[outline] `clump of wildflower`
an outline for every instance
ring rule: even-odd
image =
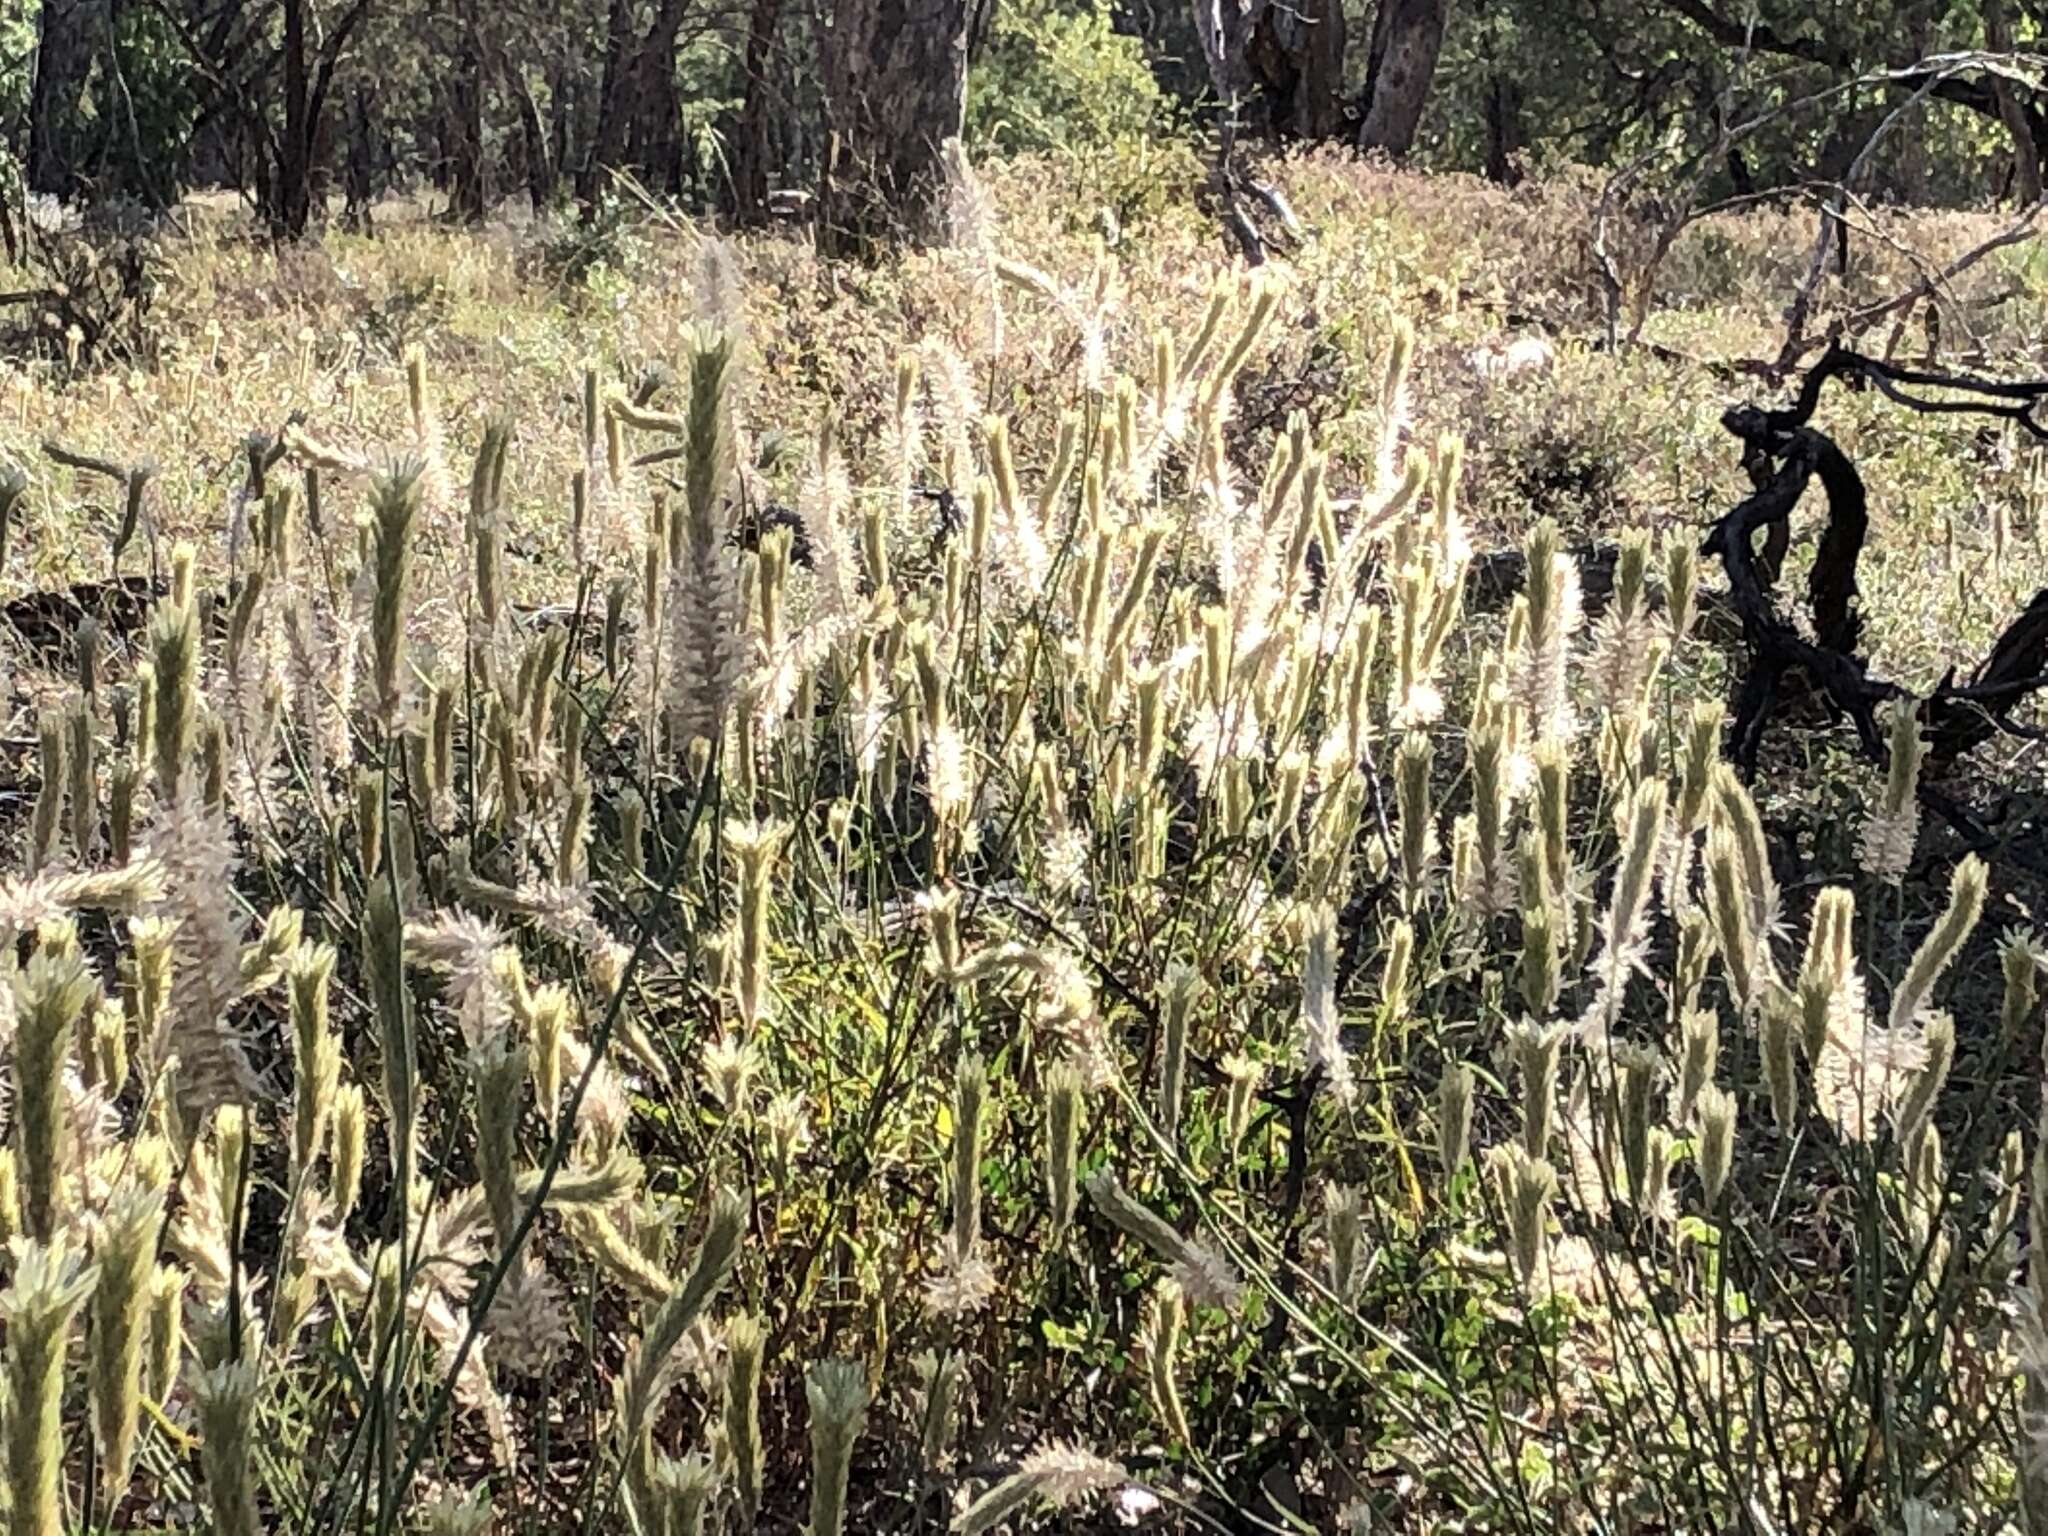
[[[812,1470],[813,1478],[809,1530],[812,1536],[841,1536],[845,1522],[847,1489],[852,1449],[863,1428],[870,1399],[866,1367],[856,1360],[834,1359],[816,1362],[806,1371],[805,1388],[811,1416]]]
[[[1004,1523],[1035,1502],[1056,1509],[1066,1509],[1083,1499],[1125,1482],[1127,1475],[1122,1466],[1071,1444],[1050,1443],[1026,1458],[1015,1473],[995,1484],[955,1519],[951,1529],[959,1536],[978,1536]]]
[[[1440,1164],[1447,1179],[1454,1175],[1467,1159],[1469,1151],[1475,1077],[1471,1066],[1459,1060],[1446,1063],[1437,1091],[1438,1117],[1438,1152]]]
[[[1115,1226],[1148,1247],[1169,1264],[1174,1279],[1192,1303],[1234,1308],[1243,1292],[1243,1283],[1226,1258],[1203,1244],[1187,1238],[1126,1191],[1113,1171],[1105,1167],[1093,1173],[1083,1186],[1092,1205]]]
[[[1709,1084],[1701,1089],[1697,1098],[1698,1138],[1696,1156],[1708,1210],[1717,1208],[1732,1165],[1736,1120],[1736,1105],[1732,1095],[1715,1085]]]
[[[1540,1280],[1548,1242],[1547,1225],[1549,1202],[1557,1187],[1557,1172],[1547,1160],[1530,1156],[1519,1143],[1509,1142],[1495,1148],[1489,1153],[1489,1166],[1500,1205],[1505,1214],[1512,1265],[1527,1294],[1535,1292]]]
[[[1521,647],[1512,662],[1509,689],[1536,739],[1569,737],[1572,727],[1572,714],[1567,684],[1571,640],[1582,619],[1577,565],[1562,549],[1556,522],[1545,517],[1532,528],[1524,543],[1526,577]]]
[[[10,1529],[25,1536],[54,1536],[65,1528],[63,1505],[63,1441],[61,1427],[63,1369],[70,1323],[77,1309],[93,1291],[97,1276],[81,1256],[61,1241],[29,1243],[16,1247],[11,1284],[0,1296],[0,1320],[6,1326],[5,1381],[7,1412],[0,1428],[4,1441],[10,1503]]]
[[[1866,873],[1893,886],[1900,884],[1911,862],[1919,829],[1918,782],[1927,747],[1919,728],[1917,703],[1902,697],[1887,705],[1888,747],[1886,779],[1876,805],[1866,816],[1860,839],[1860,865]]]
[[[1311,1070],[1320,1070],[1325,1088],[1341,1103],[1349,1103],[1357,1091],[1349,1057],[1341,1039],[1335,975],[1338,941],[1335,910],[1324,903],[1310,914],[1302,976],[1302,999],[1301,1014],[1306,1060]]]
[[[956,1352],[936,1353],[928,1351],[919,1355],[913,1363],[920,1383],[919,1436],[922,1465],[929,1470],[937,1469],[945,1462],[952,1439],[958,1394],[965,1358]]]

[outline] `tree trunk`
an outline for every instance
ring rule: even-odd
[[[1195,22],[1212,86],[1229,115],[1232,138],[1239,131],[1317,139],[1335,136],[1344,129],[1343,79],[1346,31],[1341,0],[1196,0]]]
[[[481,221],[491,201],[484,152],[483,119],[484,70],[481,44],[473,17],[465,6],[452,20],[458,40],[445,85],[445,139],[450,217],[464,222]]]
[[[594,211],[608,170],[621,162],[631,117],[629,104],[620,100],[634,69],[631,0],[611,0],[608,16],[605,55],[595,124],[577,180],[577,197],[587,219]]]
[[[1194,12],[1197,31],[1211,83],[1231,121],[1226,125],[1234,130],[1237,115],[1251,88],[1252,75],[1250,39],[1266,7],[1266,0],[1196,0]]]
[[[2040,157],[2028,118],[2011,81],[2001,74],[1992,74],[1989,79],[2000,119],[2013,143],[2013,193],[2021,207],[2031,207],[2043,195],[2043,177]],[[1987,52],[2007,53],[2014,47],[2010,22],[1999,0],[1984,0],[1982,10]]]
[[[548,134],[532,91],[518,65],[508,62],[505,73],[507,85],[514,99],[519,114],[525,181],[532,210],[537,215],[542,214],[552,200],[556,177],[556,163],[552,157]]]
[[[832,0],[832,26],[825,40],[824,78],[832,138],[819,199],[820,243],[829,252],[866,252],[895,237],[928,240],[939,236],[945,199],[943,144],[959,135],[964,122],[968,0]]]
[[[549,100],[549,156],[554,180],[558,187],[569,175],[577,147],[584,142],[581,111],[582,99],[580,67],[551,62],[547,72]]]
[[[359,85],[353,93],[344,170],[344,226],[353,232],[363,234],[372,233],[372,207],[375,195],[374,182],[375,146],[367,94]]]
[[[310,157],[311,143],[309,112],[311,85],[307,63],[304,0],[284,0],[283,82],[285,123],[278,153],[278,174],[273,190],[273,233],[280,238],[295,239],[306,233],[311,213]]]
[[[1519,79],[1505,73],[1497,73],[1490,78],[1487,89],[1485,171],[1488,178],[1504,185],[1514,186],[1521,178],[1519,156],[1526,143],[1521,113],[1522,95]]]
[[[1276,130],[1314,141],[1337,135],[1344,121],[1345,22],[1341,0],[1301,0],[1300,4],[1270,5],[1259,38],[1269,42],[1280,57],[1267,71],[1267,87],[1274,97],[1270,117]]]
[[[680,191],[682,148],[680,138],[680,103],[675,80],[675,62],[678,39],[684,17],[684,0],[662,0],[646,38],[636,48],[632,90],[633,108],[630,162],[647,187],[674,194]]]
[[[45,0],[40,10],[30,100],[28,151],[24,175],[30,191],[73,200],[83,189],[87,157],[82,100],[96,38],[102,21],[101,6],[94,0]]]
[[[1381,0],[1372,36],[1359,142],[1361,149],[1383,151],[1397,159],[1406,155],[1413,145],[1432,82],[1444,34],[1450,0]]]
[[[753,0],[745,58],[746,88],[735,131],[732,161],[734,215],[740,223],[758,222],[765,214],[771,167],[770,115],[776,93],[772,83],[775,37],[781,10],[780,0]]]

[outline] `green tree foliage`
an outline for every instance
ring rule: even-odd
[[[977,154],[1055,152],[1076,161],[1097,202],[1126,224],[1155,209],[1192,174],[1191,161],[1175,151],[1186,112],[1148,63],[1144,39],[1116,28],[1111,0],[1016,0],[997,8],[986,39],[970,70],[966,120],[967,145]]]

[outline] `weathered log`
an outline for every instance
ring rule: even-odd
[[[1725,412],[1722,425],[1744,444],[1744,462],[1757,489],[1714,524],[1701,549],[1721,561],[1750,657],[1737,691],[1729,750],[1744,775],[1754,773],[1764,728],[1788,674],[1803,672],[1836,712],[1853,721],[1863,755],[1882,764],[1887,752],[1875,711],[1884,701],[1913,695],[1896,683],[1873,675],[1860,649],[1857,567],[1869,529],[1866,490],[1851,460],[1829,436],[1808,425],[1828,379],[1871,385],[1907,409],[1924,413],[1973,413],[2011,421],[2039,437],[2048,433],[2031,414],[2048,395],[2048,382],[2014,383],[1903,368],[1835,346],[1805,376],[1793,405],[1774,411],[1742,406]],[[2034,737],[2038,729],[2013,718],[2013,711],[2048,684],[2048,589],[2041,591],[2005,630],[1967,684],[1957,685],[1952,672],[1917,704],[1932,761],[1949,762],[1997,733]],[[1811,640],[1779,611],[1773,592],[1775,572],[1753,543],[1757,532],[1789,530],[1789,520],[1816,476],[1823,487],[1828,512],[1808,585]],[[1922,394],[1930,388],[1955,392],[1961,399]]]

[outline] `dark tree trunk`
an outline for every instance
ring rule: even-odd
[[[1990,80],[1998,115],[2013,143],[2012,187],[2016,200],[2023,206],[2030,206],[2041,198],[2043,190],[2041,159],[2027,115],[2012,82],[2002,74],[1992,74]],[[1985,0],[1982,11],[1987,52],[2002,53],[2012,50],[2013,39],[2010,21],[1998,0]]]
[[[1485,173],[1492,181],[1512,186],[1521,180],[1521,166],[1518,158],[1526,143],[1521,111],[1522,95],[1519,80],[1507,74],[1494,74],[1489,81],[1486,100],[1486,134]]]
[[[283,88],[285,125],[278,155],[278,174],[274,188],[273,231],[280,238],[296,239],[306,232],[311,214],[310,139],[309,111],[311,87],[306,54],[305,0],[284,0]]]
[[[1343,84],[1345,24],[1341,0],[1212,0],[1197,0],[1195,18],[1211,83],[1230,116],[1230,130],[1313,139],[1332,137],[1343,131],[1345,116]]]
[[[359,86],[353,93],[347,142],[344,178],[344,226],[354,232],[368,234],[372,228],[371,210],[375,195],[374,181],[375,149],[372,125],[366,92]]]
[[[29,190],[72,200],[83,190],[88,158],[82,100],[94,48],[104,24],[103,7],[95,0],[45,0],[40,10],[30,103],[26,179]]]
[[[1414,143],[1433,78],[1443,38],[1450,0],[1383,0],[1376,15],[1369,56],[1359,140],[1361,149],[1383,151],[1397,159],[1406,155]]]
[[[333,188],[336,132],[333,113],[321,112],[313,117],[307,168],[310,206],[323,223]]]
[[[631,165],[646,185],[673,194],[680,190],[682,163],[680,132],[680,103],[675,80],[675,59],[686,0],[662,0],[649,32],[636,51],[634,77]]]
[[[969,11],[967,0],[833,0],[830,34],[824,39],[824,77],[832,136],[819,199],[820,241],[827,252],[864,252],[895,238],[932,239],[940,234],[945,197],[943,144],[960,133],[964,118]]]
[[[549,97],[549,156],[553,177],[558,188],[569,175],[578,146],[585,141],[581,125],[582,95],[580,88],[580,70],[557,63],[549,66],[547,78]]]
[[[759,221],[766,212],[772,157],[770,118],[777,92],[771,82],[774,77],[775,36],[781,12],[780,0],[753,0],[745,58],[746,87],[734,137],[733,158],[733,198],[735,217],[742,223]]]
[[[327,97],[343,48],[369,9],[369,0],[358,0],[325,31],[316,47],[309,36],[308,0],[283,0],[280,66],[284,121],[281,133],[271,134],[263,103],[258,99],[236,106],[245,121],[257,174],[257,206],[266,212],[274,238],[295,239],[305,234],[316,210],[324,208],[333,140],[326,119]]]
[[[622,101],[625,85],[634,68],[631,0],[611,0],[608,15],[605,53],[595,126],[577,180],[577,197],[587,217],[594,210],[605,181],[605,173],[622,161],[631,117],[630,104]]]
[[[1255,61],[1270,102],[1267,115],[1274,130],[1305,139],[1325,139],[1340,132],[1344,119],[1344,87],[1345,23],[1341,0],[1301,0],[1300,4],[1268,5],[1254,39]]]
[[[516,104],[519,115],[524,177],[532,210],[537,215],[544,212],[553,198],[556,175],[556,163],[552,157],[547,131],[540,114],[538,104],[517,65],[511,63],[506,70],[506,84]]]
[[[450,217],[467,223],[483,219],[490,201],[483,137],[483,57],[474,19],[465,8],[453,18],[457,39],[451,68],[445,84],[445,148]]]

